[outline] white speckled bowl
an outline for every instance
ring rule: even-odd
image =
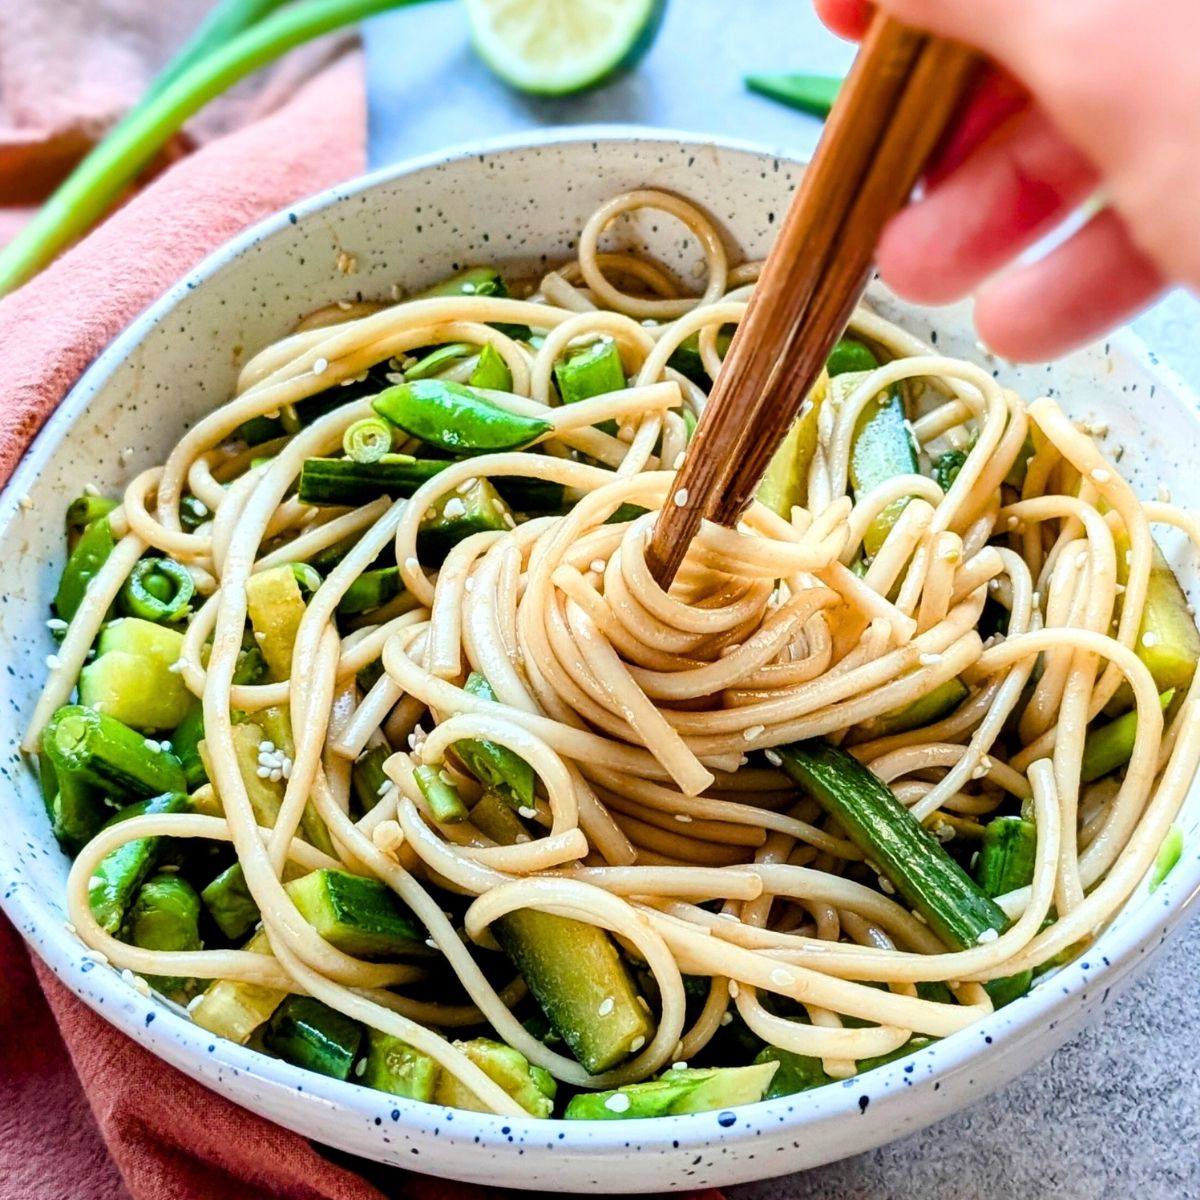
[[[1002,1012],[909,1058],[818,1091],[726,1112],[645,1121],[570,1123],[499,1118],[421,1105],[312,1075],[205,1033],[170,1006],[139,994],[112,969],[93,963],[63,925],[62,890],[68,864],[51,837],[33,773],[15,750],[52,646],[43,622],[63,557],[62,522],[65,506],[88,478],[107,491],[119,488],[131,472],[161,460],[184,427],[227,397],[239,362],[317,306],[354,294],[387,295],[392,284],[416,288],[469,263],[495,262],[517,273],[569,256],[586,215],[614,192],[637,185],[661,186],[689,195],[708,208],[743,255],[763,256],[800,171],[798,164],[753,148],[680,135],[608,129],[566,133],[423,159],[330,190],[264,222],[214,254],[134,323],[97,361],[42,432],[0,500],[0,557],[8,580],[0,600],[0,637],[7,669],[0,678],[0,725],[7,743],[5,837],[0,844],[0,900],[12,920],[65,984],[119,1028],[167,1061],[236,1102],[317,1140],[376,1160],[462,1180],[547,1191],[638,1192],[727,1184],[789,1172],[859,1152],[924,1126],[997,1088],[1064,1041],[1139,971],[1184,915],[1200,883],[1200,790],[1193,789],[1181,821],[1186,837],[1184,859],[1152,897],[1144,885],[1088,953]],[[1144,495],[1165,482],[1182,503],[1200,504],[1195,460],[1200,430],[1194,398],[1134,340],[1126,334],[1050,367],[1002,370],[1024,394],[1059,394],[1073,415],[1109,421],[1108,448],[1125,447],[1121,466]],[[951,353],[979,357],[966,307],[924,313],[878,294],[883,309]],[[696,248],[670,220],[643,215],[631,234],[690,277]],[[1195,598],[1200,581],[1195,559],[1167,543]],[[358,273],[347,279],[335,266],[343,249],[357,257]]]

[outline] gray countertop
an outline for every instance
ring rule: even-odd
[[[939,1124],[893,1145],[806,1173],[730,1190],[737,1200],[880,1200],[919,1195],[924,1200],[1094,1200],[1122,1198],[1187,1200],[1200,1195],[1200,1085],[1191,1052],[1200,1040],[1200,923],[1194,924],[1159,956],[1148,973],[1107,1009],[1104,1020],[1003,1090]],[[853,51],[824,32],[805,0],[673,0],[657,44],[636,72],[600,91],[569,101],[517,96],[496,82],[475,60],[467,44],[459,5],[433,4],[374,21],[367,32],[372,164],[379,165],[470,141],[547,125],[625,122],[738,136],[800,153],[811,150],[820,129],[816,121],[745,93],[740,80],[746,72],[795,70],[842,71]],[[1138,320],[1134,327],[1164,359],[1200,388],[1200,305],[1177,293]]]

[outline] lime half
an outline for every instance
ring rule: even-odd
[[[662,21],[667,0],[465,0],[474,44],[480,55],[497,76],[520,91],[546,95],[566,95],[595,87],[634,65],[650,47]]]

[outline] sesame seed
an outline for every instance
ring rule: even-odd
[[[918,659],[919,665],[923,667],[930,667],[938,665],[942,662],[942,655],[935,653],[922,653]]]
[[[1157,645],[1160,639],[1157,634],[1152,631],[1148,631],[1142,635],[1141,642],[1144,647],[1151,648]]]
[[[684,507],[688,502],[689,494],[687,488],[680,488],[675,493],[673,499],[674,504],[679,507]]]
[[[475,581],[473,577],[468,577],[465,581],[464,586],[464,590],[471,593],[474,589]]]
[[[670,1067],[671,1070],[686,1070],[688,1066],[686,1060],[679,1060],[672,1063]]]
[[[505,512],[503,515],[503,519],[506,526],[510,529],[516,528],[516,522],[512,512]]]
[[[736,999],[739,995],[739,986],[737,981],[732,979],[728,981],[728,991],[730,996]]]
[[[360,1059],[354,1066],[354,1073],[356,1077],[362,1077],[366,1071],[367,1063],[365,1059]]]
[[[591,561],[589,569],[598,574],[603,574],[607,565],[604,560],[598,558]]]
[[[456,487],[456,492],[460,494],[464,494],[472,489],[478,482],[474,476],[465,480]]]
[[[54,654],[46,655],[45,664],[48,669],[53,671],[59,669],[61,665],[60,657]]]
[[[676,471],[681,469],[686,459],[686,451],[680,451],[676,456],[671,468]]]
[[[998,939],[999,935],[998,931],[993,928],[986,928],[978,936],[976,940],[978,944],[982,945],[994,942]]]
[[[205,993],[200,993],[189,1000],[186,1006],[186,1011],[190,1013],[194,1012],[204,1000]]]
[[[22,494],[18,500],[19,507],[23,510],[27,511],[33,508],[33,499],[27,494]]]
[[[1170,503],[1171,499],[1171,492],[1169,487],[1164,483],[1160,482],[1157,486],[1157,499],[1163,503]]]
[[[443,514],[446,518],[453,519],[465,516],[466,512],[466,508],[464,502],[457,497],[453,497],[444,505]]]
[[[888,895],[895,895],[895,886],[885,877],[881,875],[878,878],[878,884],[881,891]]]
[[[689,814],[683,813],[676,813],[673,818],[678,822],[686,824],[688,823],[692,823],[693,819]]]
[[[772,970],[770,977],[772,982],[779,986],[788,986],[792,985],[796,982],[796,978],[792,973],[781,968],[776,968]]]
[[[615,1092],[604,1101],[604,1107],[610,1111],[617,1113],[624,1113],[630,1108],[631,1102],[630,1097],[626,1094],[619,1092]]]
[[[747,728],[743,733],[744,740],[751,741],[762,735],[765,731],[765,726],[761,724],[757,724]]]
[[[257,777],[263,779],[268,779],[271,774],[271,768],[264,766],[257,766],[256,773]]]
[[[646,999],[639,994],[636,998],[638,1003],[645,1011],[650,1012],[650,1006]]]
[[[608,996],[600,1004],[597,1011],[600,1017],[605,1017],[609,1015],[613,1012],[615,1005],[614,997]]]
[[[1101,468],[1096,468],[1091,471],[1091,477],[1096,483],[1103,484],[1107,482],[1111,479],[1111,474],[1108,470]]]
[[[642,1035],[639,1034],[630,1044],[630,1052],[636,1052],[642,1049],[646,1042],[646,1038]]]
[[[775,750],[769,749],[765,751],[765,756],[768,762],[773,766],[782,768],[783,762],[782,758]]]
[[[72,935],[77,934],[77,928],[71,921],[65,921],[63,926],[66,931]]]
[[[84,493],[91,496],[96,496],[100,495],[99,489],[94,482],[89,482],[84,484],[83,489]]]
[[[535,808],[527,806],[520,806],[518,809],[518,815],[526,819],[533,819],[537,817],[537,812]]]
[[[56,617],[48,619],[45,623],[47,629],[56,632],[65,631],[68,627],[68,622]]]
[[[425,939],[425,945],[432,949],[438,949],[438,943],[431,937]]]
[[[405,571],[414,572],[419,569],[419,560],[413,556],[408,556],[404,562]]]
[[[732,1023],[733,1019],[732,1013],[726,1010],[722,1015],[719,1022],[721,1026],[727,1026]]]

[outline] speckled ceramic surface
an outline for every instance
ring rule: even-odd
[[[0,677],[0,722],[7,746],[5,836],[0,845],[0,900],[10,917],[59,977],[97,1011],[162,1058],[243,1105],[325,1143],[395,1165],[470,1181],[548,1191],[641,1192],[723,1184],[780,1174],[848,1155],[917,1129],[999,1086],[1045,1055],[1102,1008],[1171,933],[1200,884],[1200,790],[1194,788],[1183,814],[1184,858],[1152,897],[1144,886],[1088,953],[1000,1013],[903,1061],[816,1092],[730,1111],[649,1121],[581,1123],[523,1121],[438,1109],[304,1073],[194,1028],[175,1007],[141,995],[109,967],[94,962],[65,928],[61,895],[68,865],[50,835],[34,775],[15,749],[53,647],[43,622],[61,563],[63,510],[85,481],[116,490],[134,471],[161,460],[183,429],[227,396],[240,362],[311,309],[334,300],[418,287],[469,263],[494,262],[517,274],[569,256],[584,219],[605,197],[633,185],[663,186],[686,194],[708,208],[743,255],[762,256],[797,179],[798,165],[746,147],[654,132],[598,130],[555,135],[534,145],[505,143],[402,165],[298,204],[219,251],[146,313],[100,358],[47,425],[0,500],[0,554],[7,584],[0,598],[0,638],[6,669]],[[1075,417],[1108,421],[1107,448],[1142,495],[1153,496],[1161,482],[1184,504],[1200,505],[1200,482],[1194,469],[1200,438],[1194,398],[1130,337],[1122,336],[1051,367],[996,370],[1026,395],[1055,393]],[[876,293],[881,309],[950,353],[979,358],[966,309],[917,311]],[[643,214],[618,235],[662,257],[688,277],[699,268],[693,243],[671,220]],[[1165,541],[1196,600],[1200,571],[1179,542]]]

